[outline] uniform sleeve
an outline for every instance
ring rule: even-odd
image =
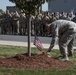
[[[49,50],[53,50],[52,49],[55,45],[58,34],[58,29],[57,25],[53,25],[52,28],[52,39],[50,45]]]

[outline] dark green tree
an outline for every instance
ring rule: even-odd
[[[48,2],[48,0],[45,1]]]
[[[1,14],[3,11],[1,8],[0,10]]]
[[[49,1],[49,0],[44,0],[47,2]],[[50,1],[52,1],[54,0],[50,0]]]
[[[45,0],[8,0],[10,1],[14,3],[15,3],[16,7],[17,7],[21,10],[26,14],[27,14],[28,22],[28,55],[31,56],[31,44],[30,46],[31,40],[31,15],[34,14],[35,14],[35,13],[39,8],[41,5],[45,3]]]
[[[44,3],[45,3],[45,0],[8,0],[16,4],[17,7],[27,14],[35,14],[35,10],[38,10],[40,6]]]

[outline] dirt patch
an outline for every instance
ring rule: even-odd
[[[23,54],[17,54],[16,56],[8,58],[0,58],[0,67],[13,68],[25,68],[38,69],[43,69],[56,68],[66,68],[68,67],[73,63],[69,62],[63,62],[59,60],[55,59],[51,57],[48,57],[46,53],[42,54],[32,54],[30,58],[27,54],[27,53]]]

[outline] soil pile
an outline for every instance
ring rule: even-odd
[[[0,58],[0,67],[13,68],[24,68],[37,69],[43,69],[56,68],[66,68],[68,67],[73,63],[69,62],[65,62],[55,59],[51,57],[48,57],[46,53],[42,54],[31,54],[31,57],[28,56],[26,52],[25,54],[17,54],[16,56],[7,58]]]

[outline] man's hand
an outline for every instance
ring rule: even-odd
[[[47,52],[48,57],[52,57],[50,55],[50,52]]]

